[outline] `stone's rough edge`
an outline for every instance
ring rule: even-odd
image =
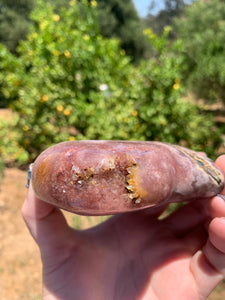
[[[196,152],[193,151],[180,146],[174,145],[172,146],[176,148],[180,151],[186,154],[194,160],[202,170],[203,170],[217,182],[217,184],[221,184],[224,180],[224,177],[219,169],[214,166],[216,165],[213,165],[213,161],[209,158],[206,156],[204,157]]]
[[[39,175],[44,172],[49,178],[54,175],[54,165],[59,157],[59,155],[69,156],[84,148],[91,153],[91,152],[98,151],[105,147],[105,151],[115,155],[116,152],[121,152],[128,153],[137,151],[144,151],[142,153],[151,152],[150,146],[159,147],[160,151],[163,149],[167,149],[175,158],[175,164],[180,164],[176,160],[178,156],[183,155],[191,162],[193,168],[203,171],[205,173],[199,173],[204,175],[205,179],[209,181],[215,192],[210,194],[211,196],[216,194],[222,190],[223,182],[223,176],[215,165],[211,161],[210,159],[200,156],[197,152],[179,146],[166,143],[157,142],[113,141],[95,141],[82,141],[64,142],[49,148],[42,153],[35,161],[35,167],[42,162],[53,155],[56,159],[49,162],[47,170],[41,170]],[[41,174],[39,184],[34,184],[35,192],[42,200],[46,200],[67,210],[82,214],[93,215],[111,214],[135,210],[139,210],[151,206],[160,205],[162,201],[159,203],[153,198],[154,202],[146,203],[143,200],[145,191],[139,183],[137,185],[136,166],[128,170],[126,178],[124,180],[125,188],[129,197],[132,202],[132,207],[120,207],[107,211],[106,207],[101,210],[101,203],[94,209],[88,207],[88,200],[87,203],[87,207],[79,209],[82,201],[80,198],[76,204],[76,199],[69,203],[68,199],[64,197],[63,193],[66,193],[66,189],[61,189],[61,193],[58,194],[58,199],[54,199],[48,187],[44,189],[43,186],[50,184],[44,184],[43,177]],[[207,168],[203,168],[196,160],[196,156],[202,162],[206,162]],[[167,196],[164,200],[169,202],[171,201],[171,197]],[[171,196],[175,198],[180,196],[178,192]],[[35,183],[35,177],[33,174],[32,179]],[[208,172],[208,165],[210,168],[211,172]],[[114,163],[112,159],[109,165]],[[220,178],[215,179],[215,175]],[[185,160],[182,156],[181,160]],[[144,191],[144,193],[140,193],[140,191]],[[162,155],[162,160],[165,160]],[[173,162],[169,161],[170,165]]]

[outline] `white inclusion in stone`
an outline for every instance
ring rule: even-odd
[[[136,205],[137,204],[141,203],[141,198],[137,198],[135,201]]]

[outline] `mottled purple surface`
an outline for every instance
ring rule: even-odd
[[[97,141],[75,141],[60,143],[46,150],[36,159],[32,171],[32,182],[35,192],[39,198],[65,209],[79,214],[92,215],[101,215],[112,214],[136,210],[169,202],[187,201],[200,198],[207,198],[217,194],[223,189],[224,179],[220,170],[207,158],[195,152],[179,146],[156,142]]]

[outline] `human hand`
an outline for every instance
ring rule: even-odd
[[[61,299],[66,300],[75,299],[89,300],[114,299],[118,300],[155,299],[205,299],[215,287],[225,277],[225,202],[219,195],[208,200],[192,202],[182,207],[176,212],[161,220],[157,218],[166,207],[161,208],[147,209],[142,211],[122,214],[114,216],[105,222],[88,230],[80,231],[74,230],[68,226],[63,215],[60,210],[36,198],[31,186],[21,212],[32,235],[40,248],[43,267],[43,300]],[[216,163],[225,173],[225,156],[221,156]]]

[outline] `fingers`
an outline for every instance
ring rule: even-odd
[[[221,218],[214,218],[210,224],[209,227],[209,238],[207,243],[203,249],[204,252],[206,256],[209,261],[215,268],[217,270],[225,275],[225,218],[223,217]]]
[[[190,271],[192,274],[196,282],[196,284],[198,288],[201,299],[206,299],[208,296],[223,278],[224,276],[213,267],[206,257],[202,250],[198,250],[192,258],[190,266]]]
[[[220,217],[225,216],[225,204],[224,206],[225,201],[220,197],[214,197],[211,199],[194,201],[182,207],[177,211],[167,217],[164,221],[166,224],[173,232],[176,236],[181,237],[183,236],[204,222],[210,219],[208,218]],[[216,161],[216,165],[225,173],[225,155],[221,155]],[[222,193],[225,193],[225,187]]]
[[[207,209],[211,220],[207,227],[208,231],[208,239],[202,250],[199,250],[193,257],[191,263],[191,270],[197,282],[202,293],[203,298],[206,298],[219,282],[224,278],[225,274],[225,201],[221,197],[217,196],[210,199],[208,205]],[[225,155],[219,157],[216,161],[217,166],[225,173]],[[225,194],[225,188],[222,192],[222,194]]]
[[[225,276],[225,222],[224,218],[216,218],[212,220],[209,226],[209,238],[202,250],[197,252],[193,257],[191,263],[191,270],[195,278],[200,290],[201,290],[205,299],[208,295]]]
[[[219,196],[217,196],[210,199],[208,206],[208,214],[209,214],[211,218],[220,217],[221,217],[225,216],[225,200]]]
[[[225,217],[221,217],[223,218],[217,218],[213,219],[209,227],[209,239],[214,246],[219,250],[224,253],[225,253]]]
[[[70,241],[69,237],[74,234],[73,230],[68,226],[64,217],[60,210],[51,205],[40,200],[35,196],[32,186],[29,187],[28,193],[22,208],[22,214],[26,224],[35,240],[40,248],[41,252],[55,250],[60,248],[64,246],[65,241]]]
[[[205,208],[209,217],[206,223],[202,223],[199,225],[184,237],[183,240],[189,247],[194,252],[201,248],[201,243],[203,247],[203,243],[207,241],[208,236],[210,241],[207,245],[206,249],[211,249],[213,245],[217,245],[218,250],[224,252],[225,252],[225,232],[223,232],[223,226],[217,230],[217,223],[219,222],[220,224],[224,221],[225,224],[225,201],[221,197],[217,196],[209,200],[208,204]],[[206,232],[206,228],[207,230],[209,232]],[[218,236],[219,233],[219,238]],[[199,244],[199,249],[198,247]],[[219,251],[218,253],[219,256]]]

